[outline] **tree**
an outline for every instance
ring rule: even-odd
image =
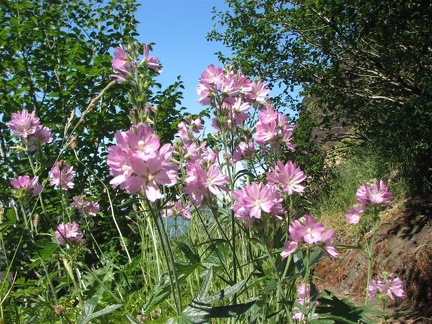
[[[207,36],[211,40],[220,41],[232,49],[233,59],[221,57],[224,61],[242,69],[244,73],[261,77],[274,85],[279,82],[284,85],[286,94],[296,86],[302,86],[304,97],[313,97],[317,107],[324,112],[323,122],[330,126],[334,120],[341,120],[354,131],[359,133],[367,144],[374,146],[392,163],[397,163],[414,188],[430,187],[430,162],[432,158],[432,131],[429,126],[432,120],[431,101],[432,97],[431,66],[432,49],[430,45],[432,9],[431,1],[419,0],[350,1],[346,0],[319,1],[227,0],[230,10],[226,12],[215,12],[217,22],[214,30]]]

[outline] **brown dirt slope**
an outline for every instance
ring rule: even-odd
[[[432,199],[418,198],[409,200],[403,207],[395,208],[383,217],[382,224],[377,236],[377,243],[375,251],[375,264],[373,270],[374,274],[385,271],[396,273],[403,281],[407,298],[402,301],[396,301],[388,304],[388,312],[395,316],[387,323],[432,323]],[[363,305],[366,283],[366,267],[367,261],[365,253],[360,250],[345,250],[335,262],[326,260],[324,264],[320,263],[314,274],[323,279],[318,285],[322,289],[329,289],[341,297],[349,297],[358,305]],[[396,315],[401,313],[405,315]]]

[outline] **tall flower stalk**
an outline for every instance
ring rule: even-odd
[[[366,238],[364,249],[367,255],[366,289],[365,300],[365,305],[368,304],[369,298],[369,292],[374,262],[374,253],[376,245],[376,236],[380,226],[381,221],[380,212],[391,205],[392,193],[388,191],[388,189],[384,182],[381,179],[379,182],[375,182],[369,186],[362,184],[356,192],[356,198],[358,205],[351,208],[346,214],[349,224],[357,224],[361,221],[361,216],[368,210],[372,209],[372,232],[371,236]]]

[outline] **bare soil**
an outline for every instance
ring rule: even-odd
[[[387,323],[432,323],[432,199],[417,198],[408,200],[404,205],[389,211],[382,221],[382,224],[377,236],[377,243],[374,253],[376,261],[372,273],[376,274],[384,271],[396,273],[402,280],[407,298],[388,303],[387,311],[392,317]],[[344,250],[336,261],[326,260],[315,269],[315,274],[323,280],[318,283],[319,288],[332,290],[339,298],[348,297],[357,305],[363,305],[365,296],[367,259],[363,250]]]

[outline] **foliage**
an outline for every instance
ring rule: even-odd
[[[225,12],[215,12],[216,26],[208,36],[210,40],[221,41],[233,51],[234,59],[221,57],[226,62],[231,63],[248,75],[255,75],[275,85],[279,83],[285,85],[285,95],[300,85],[303,89],[303,96],[317,99],[318,115],[324,112],[323,124],[331,127],[335,120],[340,120],[353,132],[358,132],[366,142],[380,149],[382,156],[399,165],[402,173],[414,188],[430,187],[432,148],[432,133],[429,126],[431,122],[431,53],[429,43],[432,32],[430,22],[432,15],[432,5],[426,0],[394,1],[328,1],[228,0],[229,10]]]

